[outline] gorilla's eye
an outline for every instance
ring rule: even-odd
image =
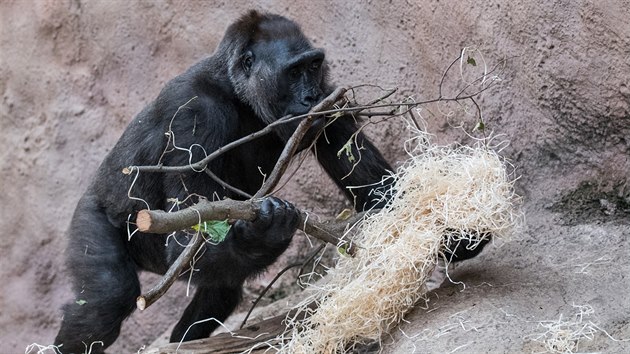
[[[322,60],[315,60],[311,63],[310,68],[311,71],[316,71],[320,69],[322,64]]]
[[[250,51],[248,51],[244,56],[242,64],[243,65],[243,69],[247,72],[249,72],[253,64],[254,60],[254,56],[252,52]]]
[[[291,68],[288,73],[290,79],[295,79],[299,77],[300,75],[300,69],[297,67],[293,67],[295,68]]]

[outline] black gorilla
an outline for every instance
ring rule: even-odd
[[[127,193],[132,179],[120,173],[125,166],[163,164],[169,166],[187,165],[191,157],[188,152],[178,151],[174,146],[189,148],[194,162],[230,142],[263,128],[280,117],[305,113],[333,90],[326,80],[327,70],[323,51],[313,48],[296,23],[280,16],[251,11],[230,26],[214,54],[198,63],[168,83],[156,99],[137,115],[99,168],[97,174],[78,204],[69,229],[68,266],[73,277],[74,298],[63,309],[63,321],[55,342],[63,352],[84,352],[85,346],[97,341],[103,342],[103,346],[95,345],[92,352],[100,351],[112,344],[119,334],[121,323],[133,310],[141,289],[136,272],[143,270],[163,274],[182,251],[190,237],[179,232],[174,240],[167,240],[167,235],[136,234],[128,241],[127,226],[128,217],[145,208],[144,202],[128,198]],[[225,241],[217,245],[207,245],[191,279],[198,289],[172,333],[171,341],[190,340],[208,336],[218,325],[214,320],[190,326],[196,321],[212,318],[223,321],[239,303],[245,279],[260,272],[274,261],[288,246],[296,229],[297,215],[293,205],[275,198],[267,198],[254,222],[236,221]],[[359,210],[376,206],[381,201],[370,193],[375,186],[387,189],[380,180],[391,168],[374,146],[360,133],[358,139],[361,161],[347,177],[353,166],[346,158],[338,158],[337,153],[356,130],[353,119],[339,119],[326,126],[323,136],[315,142],[314,148],[318,161]],[[272,169],[295,126],[284,125],[275,132],[234,149],[211,162],[208,168],[226,183],[253,195]],[[223,188],[206,174],[191,172],[177,174],[141,173],[131,191],[155,209],[168,210],[175,205],[172,198],[182,201],[191,196],[243,198]],[[456,252],[461,259],[473,257],[477,252]],[[306,146],[318,136],[311,131]],[[322,130],[324,121],[319,120],[316,128]],[[367,189],[345,187],[373,185]],[[172,131],[172,137],[165,136],[166,131]]]

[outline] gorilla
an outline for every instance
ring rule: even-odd
[[[242,199],[242,195],[222,185],[205,173],[196,171],[177,173],[140,173],[134,183],[132,193],[143,200],[128,197],[132,179],[120,172],[129,165],[150,165],[181,166],[197,161],[228,143],[262,129],[283,116],[305,114],[335,88],[329,85],[324,51],[313,47],[296,23],[281,16],[251,11],[229,26],[216,51],[167,83],[156,99],[143,109],[133,120],[100,166],[87,190],[78,203],[68,231],[67,263],[72,279],[74,297],[63,308],[63,321],[54,343],[65,353],[81,353],[94,342],[103,342],[92,347],[92,353],[101,352],[117,339],[122,321],[131,314],[141,291],[137,273],[141,270],[164,274],[190,240],[190,234],[178,232],[172,240],[166,235],[136,233],[128,239],[128,219],[148,204],[153,209],[168,210],[185,207],[189,196]],[[216,321],[207,321],[190,327],[195,322],[206,319],[225,320],[240,302],[244,280],[265,270],[287,248],[297,227],[298,213],[292,204],[273,197],[267,197],[255,221],[235,221],[224,241],[218,244],[206,244],[190,278],[197,288],[169,340],[176,342],[207,337],[218,325]],[[371,142],[359,132],[352,147],[354,155],[362,157],[356,166],[346,158],[338,158],[337,154],[358,129],[351,116],[333,120],[317,119],[301,148],[311,147],[322,167],[359,210],[383,206],[384,201],[373,193],[374,188],[389,189],[382,177],[392,169]],[[227,152],[211,162],[206,168],[226,183],[253,195],[271,171],[297,124],[280,126],[271,133]],[[475,256],[482,248],[472,251],[461,248],[448,250],[459,260]]]

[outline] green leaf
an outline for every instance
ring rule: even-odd
[[[485,129],[485,125],[483,121],[479,121],[475,127],[474,130],[484,131],[483,130]]]
[[[87,301],[82,299],[80,299],[76,301],[77,304],[81,306],[87,303]]]
[[[347,257],[349,257],[350,256],[347,251],[349,246],[350,245],[346,243],[338,247],[337,249],[340,255]]]
[[[348,208],[344,209],[339,213],[335,219],[339,221],[344,221],[350,218],[354,213],[355,212],[351,209]]]
[[[227,220],[220,221],[213,220],[209,221],[205,221],[199,224],[192,226],[194,230],[202,233],[210,238],[212,242],[219,243],[224,241],[229,231],[231,226]]]
[[[345,150],[345,154],[347,157],[349,162],[351,163],[355,161],[356,160],[352,152],[352,146],[353,140],[349,139],[345,145],[337,152],[337,157],[341,159],[342,152],[343,154]]]
[[[467,64],[469,64],[473,66],[476,66],[476,62],[475,59],[469,56],[468,56],[467,60]]]

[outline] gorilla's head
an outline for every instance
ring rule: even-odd
[[[286,115],[298,115],[306,113],[323,99],[327,86],[327,69],[323,50],[314,48],[296,23],[281,16],[270,14],[261,14],[255,11],[251,11],[229,27],[217,51],[228,51],[228,72],[230,80],[239,99],[250,106],[261,119],[268,124]]]

